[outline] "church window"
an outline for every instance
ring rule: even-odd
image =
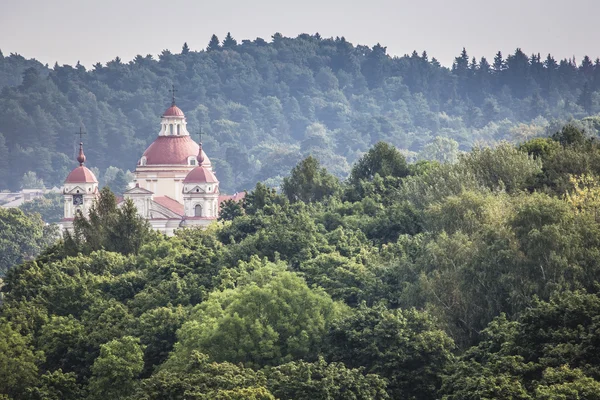
[[[177,135],[180,135],[180,125],[177,125]]]
[[[199,192],[199,188],[198,189],[197,187],[196,192]]]
[[[197,204],[194,209],[194,215],[197,217],[201,217],[202,215],[202,208],[200,204]]]
[[[173,124],[171,124],[169,125],[170,135],[173,135]]]
[[[196,163],[194,159],[190,159],[190,165],[196,165]]]

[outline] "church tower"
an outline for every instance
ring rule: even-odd
[[[197,165],[185,178],[183,182],[183,196],[185,217],[182,225],[187,226],[205,226],[217,219],[219,210],[219,182],[207,162],[200,142],[197,158]]]
[[[73,220],[79,211],[86,217],[94,201],[98,194],[98,181],[92,171],[85,167],[84,163],[86,159],[83,149],[83,142],[80,142],[79,153],[77,159],[79,166],[72,170],[65,180],[63,188],[64,206],[64,217],[60,224],[63,229],[71,229]]]
[[[135,185],[150,192],[164,196],[181,203],[183,202],[182,192],[183,188],[183,181],[189,172],[193,170],[197,165],[198,144],[191,138],[186,126],[185,115],[175,102],[175,96],[173,95],[171,106],[162,114],[159,135],[146,150],[138,162],[135,172]],[[212,170],[210,160],[203,154],[206,168]]]

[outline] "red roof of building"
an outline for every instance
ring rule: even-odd
[[[84,166],[79,166],[74,169],[71,172],[66,178],[65,183],[98,183],[97,179],[91,170]]]
[[[183,118],[184,114],[182,110],[178,107],[175,105],[173,105],[167,109],[163,114],[163,117],[178,117]]]
[[[245,191],[243,192],[238,192],[233,195],[220,195],[218,199],[220,204],[221,203],[228,200],[239,201],[243,200],[245,197],[246,193]]]
[[[171,198],[168,196],[155,196],[153,199],[155,202],[162,206],[179,215],[184,216],[184,206],[176,200]]]
[[[213,172],[205,166],[202,165],[197,167],[190,171],[186,177],[183,182],[186,183],[217,183],[219,182]]]
[[[146,165],[188,165],[188,157],[196,157],[198,153],[199,145],[187,135],[183,136],[158,136],[155,140],[146,150],[143,155],[146,159]],[[210,165],[210,161],[207,156],[203,153],[205,159],[204,163]]]

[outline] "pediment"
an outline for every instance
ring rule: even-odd
[[[196,185],[192,187],[188,190],[184,193],[190,194],[197,193],[207,193],[205,189],[201,186],[200,185]]]
[[[149,195],[154,194],[153,192],[144,188],[138,187],[136,186],[124,192],[124,195]]]
[[[69,189],[64,191],[65,194],[84,194],[88,193],[83,187],[77,185]],[[90,193],[92,192],[88,192]]]

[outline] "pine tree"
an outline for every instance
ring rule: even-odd
[[[581,65],[579,69],[586,75],[590,75],[593,71],[594,69],[594,65],[590,58],[586,55],[583,59]]]
[[[478,68],[478,66],[476,58],[473,55],[469,68],[472,72],[475,72]]]
[[[556,61],[551,55],[549,53],[544,63],[545,69],[546,67],[549,71],[553,71],[557,69],[558,67],[558,65]]]
[[[494,58],[493,70],[497,73],[501,72],[505,69],[505,65],[502,54],[499,50]]]
[[[220,46],[220,42],[218,38],[215,34],[213,34],[206,50],[209,51],[219,50],[221,48]]]
[[[224,49],[231,49],[237,46],[237,41],[232,37],[230,32],[228,32],[226,37],[223,41],[222,46]]]
[[[464,46],[460,56],[455,58],[453,65],[453,72],[457,73],[459,75],[464,75],[468,69],[469,67],[469,58],[465,47],[464,49]]]
[[[485,57],[481,57],[479,64],[479,71],[480,71],[487,74],[488,73],[490,69],[490,65],[486,58]]]
[[[184,42],[181,53],[183,55],[188,54],[190,50],[187,44],[187,42]]]

